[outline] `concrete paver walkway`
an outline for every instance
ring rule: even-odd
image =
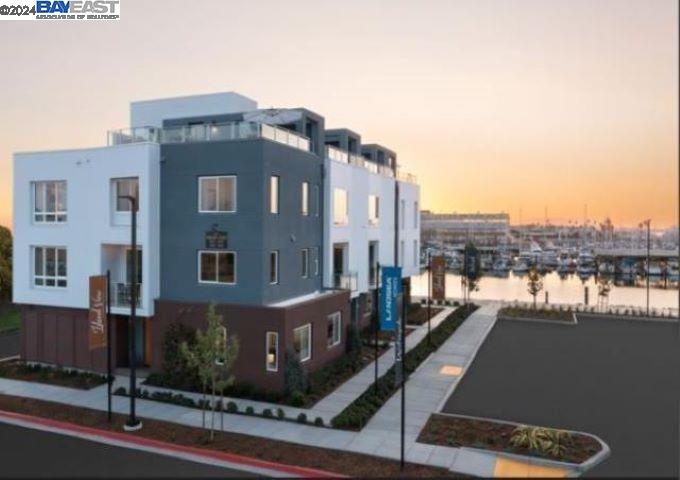
[[[473,460],[465,450],[417,443],[416,439],[431,413],[438,411],[466,371],[495,321],[498,303],[487,303],[471,315],[438,350],[434,353],[411,375],[406,387],[407,420],[405,437],[406,459],[411,462],[447,468],[466,473],[484,474],[488,471],[477,469]],[[224,414],[225,431],[250,435],[313,446],[352,451],[395,459],[400,458],[400,394],[395,394],[376,414],[361,432],[351,432],[243,415]],[[0,393],[46,400],[100,410],[106,410],[106,385],[86,391],[55,386],[0,378]],[[326,423],[373,383],[373,367],[373,363],[310,409],[293,409],[284,406],[288,418],[296,418],[295,411],[307,413],[310,420],[320,415]],[[200,428],[202,421],[201,410],[152,401],[138,399],[137,414],[142,417],[167,421]],[[406,337],[407,349],[412,348],[428,334],[426,323]],[[380,375],[384,374],[394,361],[394,352],[391,348],[379,358]],[[124,415],[128,410],[129,400],[124,397],[113,396],[113,410]],[[281,405],[235,399],[241,409],[248,405],[258,408],[278,409]],[[438,325],[453,309],[447,308],[432,320],[432,327]],[[444,366],[461,367],[460,374],[441,373]],[[116,384],[125,385],[125,378],[119,378]],[[150,391],[154,389],[143,386]]]

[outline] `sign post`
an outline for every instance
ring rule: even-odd
[[[378,388],[378,371],[379,373],[378,356],[379,351],[378,346],[378,334],[380,327],[380,313],[382,310],[380,306],[380,287],[376,288],[377,303],[376,301],[377,313],[377,318],[375,322],[374,329],[374,337],[375,342],[374,349],[374,389],[377,394]],[[376,281],[380,283],[380,271],[381,273],[380,263],[378,262],[376,266]]]
[[[112,418],[112,387],[113,381],[111,355],[111,330],[110,313],[111,309],[110,274],[110,270],[107,270],[106,276],[107,292],[107,307],[106,322],[107,326],[106,330],[107,334],[107,405],[107,413],[108,421],[111,422]]]

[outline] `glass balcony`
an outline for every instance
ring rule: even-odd
[[[132,285],[123,283],[113,283],[112,288],[112,306],[119,307],[129,307],[132,303]],[[141,293],[142,289],[141,284],[137,284],[136,306],[139,308],[142,304]]]
[[[333,279],[333,284],[335,288],[340,289],[349,290],[353,292],[357,291],[358,285],[358,276],[357,272],[346,272],[342,273],[335,273]]]
[[[310,151],[310,139],[299,134],[273,125],[254,122],[231,122],[220,124],[208,124],[172,126],[162,128],[152,127],[138,127],[108,131],[108,146],[146,142],[152,142],[166,144],[217,141],[242,140],[264,138],[305,151]]]

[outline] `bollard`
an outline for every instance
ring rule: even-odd
[[[547,291],[545,291],[545,304],[549,304],[549,292]]]
[[[589,303],[589,287],[587,286],[585,286],[584,295],[584,303],[587,307]]]

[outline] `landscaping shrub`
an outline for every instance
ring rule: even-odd
[[[292,406],[298,407],[302,407],[305,405],[306,401],[306,397],[302,392],[298,391],[295,391],[290,395],[289,402]]]
[[[282,408],[278,408],[277,411],[277,416],[279,420],[281,420],[285,419],[285,412]]]
[[[320,417],[316,417],[314,421],[314,425],[319,427],[323,427],[324,425],[323,419]]]
[[[297,354],[293,350],[288,350],[286,354],[285,365],[285,373],[284,380],[286,393],[291,397],[297,393],[303,393],[307,391],[307,387],[308,385],[306,373],[303,369]]]
[[[304,413],[300,413],[297,418],[298,423],[307,423],[307,415]]]
[[[269,408],[265,408],[262,412],[262,416],[266,418],[272,418],[273,416],[272,410]]]
[[[377,382],[377,391],[374,385],[369,386],[365,391],[340,413],[331,420],[331,425],[336,428],[356,430],[361,429],[382,405],[397,391],[395,366],[392,366]],[[431,332],[431,344],[425,338],[406,354],[404,358],[404,368],[407,375],[414,371],[430,354],[438,349],[477,307],[472,305],[455,310],[435,328]]]
[[[348,328],[347,333],[346,349],[347,353],[352,354],[358,354],[361,349],[361,338],[359,330],[355,324],[351,323]]]
[[[248,406],[247,408],[246,406],[245,413],[247,415],[254,415],[255,412],[253,407],[252,406]]]
[[[236,413],[238,413],[238,406],[235,402],[231,401],[230,400],[227,404],[226,411],[233,414]]]

